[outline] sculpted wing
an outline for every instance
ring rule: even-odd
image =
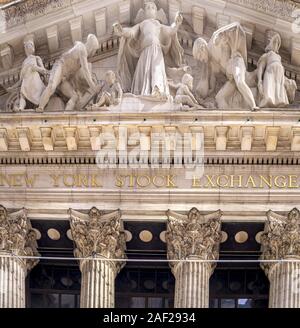
[[[160,8],[157,13],[157,19],[163,24],[168,24],[168,20],[164,10],[161,8]]]
[[[139,10],[134,20],[134,24],[138,24],[142,22],[145,18],[145,12],[143,8],[139,9]]]

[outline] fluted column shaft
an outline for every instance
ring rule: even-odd
[[[124,260],[126,257],[125,253],[126,245],[123,226],[121,219],[121,214],[120,210],[105,214],[94,207],[86,214],[74,210],[70,210],[70,216],[72,235],[76,245],[74,252],[75,257],[80,258],[80,268],[82,275],[80,306],[83,308],[109,308],[114,307],[115,291],[115,278],[118,273],[125,264]]]
[[[270,286],[269,297],[269,308],[300,308],[300,264],[299,259],[288,258],[289,262],[280,262],[274,265],[271,269],[269,273]],[[299,261],[292,261],[297,260]]]
[[[114,263],[103,259],[95,259],[91,260],[84,260],[81,265],[82,279],[81,287],[80,306],[82,308],[110,308],[114,307],[115,293],[115,284],[116,268]]]
[[[209,308],[209,280],[210,276],[211,268],[210,264],[203,262],[195,261],[198,259],[194,259],[194,261],[189,261],[178,264],[175,270],[175,276],[176,280],[175,285],[175,291],[174,308]]]
[[[25,308],[25,287],[26,267],[21,259],[14,257],[10,256],[6,253],[0,253],[0,308]]]

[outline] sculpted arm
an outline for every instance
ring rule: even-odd
[[[136,24],[136,25],[130,28],[123,28],[121,24],[120,23],[117,23],[113,24],[113,29],[115,34],[121,37],[121,36],[127,38],[137,38],[139,32],[140,24]]]
[[[171,35],[176,34],[179,28],[183,21],[183,17],[182,13],[178,12],[175,17],[175,19],[174,23],[170,26],[162,25],[162,32],[167,35]]]
[[[36,56],[38,66],[42,68],[43,69],[45,69],[42,59],[38,56]]]
[[[192,93],[188,87],[186,87],[185,90],[186,94],[191,98],[194,103],[198,104],[198,101],[197,101]]]

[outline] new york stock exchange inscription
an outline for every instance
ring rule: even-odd
[[[202,177],[194,176],[190,179],[186,178],[183,173],[175,173],[169,174],[165,172],[152,174],[151,172],[143,173],[128,172],[124,174],[113,174],[109,175],[100,173],[87,173],[83,172],[79,173],[42,173],[38,174],[25,172],[9,173],[4,173],[0,172],[0,188],[63,188],[114,188],[119,189],[154,188],[209,188],[213,189],[217,188],[232,189],[240,188],[251,189],[300,189],[300,175],[296,174],[269,175],[259,174],[248,174],[244,175],[240,174],[204,174]]]

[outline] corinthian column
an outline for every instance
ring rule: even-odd
[[[70,215],[72,234],[76,247],[74,251],[75,257],[80,258],[80,269],[82,274],[80,306],[83,308],[103,308],[114,307],[115,291],[115,278],[121,268],[125,265],[125,261],[120,261],[126,258],[125,251],[126,245],[123,226],[120,218],[121,214],[119,210],[106,214],[93,207],[87,215],[77,211],[70,210]]]
[[[27,218],[27,214],[25,209],[12,213],[8,214],[6,209],[0,205],[0,308],[25,308],[25,279],[27,274],[35,264],[39,261],[35,259],[28,259],[22,257],[24,256],[40,256],[36,249],[36,233],[31,228],[30,222]]]
[[[264,270],[270,281],[269,303],[269,308],[300,308],[300,211],[295,208],[288,213],[287,218],[271,211],[267,212],[267,221],[265,225],[264,231],[261,237],[262,250],[261,261],[267,260],[271,262],[261,262],[261,266]]]
[[[203,260],[217,260],[219,256],[219,246],[221,238],[220,228],[221,224],[220,220],[221,212],[219,211],[206,215],[201,215],[197,208],[193,208],[189,211],[188,216],[173,212],[168,211],[167,234],[166,233],[167,248],[167,252],[169,263],[176,280],[175,285],[175,295],[174,306],[186,308],[207,308],[209,305],[209,280],[216,264],[211,262],[203,262]]]

